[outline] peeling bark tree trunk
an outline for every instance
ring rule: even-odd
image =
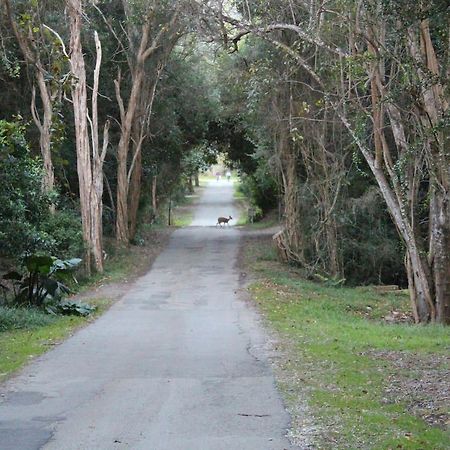
[[[43,190],[46,192],[51,192],[54,188],[54,169],[51,152],[51,131],[53,124],[53,100],[51,95],[48,91],[49,88],[46,85],[43,74],[40,70],[36,70],[36,77],[42,103],[43,115],[42,120],[40,120],[35,103],[35,90],[33,87],[32,96],[32,101],[31,110],[34,121],[39,131],[40,135],[39,141],[41,154],[43,159],[44,169]]]
[[[129,183],[128,202],[129,224],[129,238],[134,239],[137,230],[138,212],[140,202],[142,186],[142,148],[147,135],[148,129],[150,125],[151,116],[159,78],[163,65],[159,65],[156,72],[153,76],[154,80],[150,83],[149,76],[143,83],[143,91],[149,93],[140,97],[137,113],[139,117],[134,121],[133,130],[133,156],[131,165],[128,176]]]
[[[289,260],[294,261],[301,264],[305,263],[304,253],[303,236],[302,230],[299,219],[301,213],[300,208],[299,192],[297,168],[297,151],[294,146],[289,145],[288,130],[284,129],[286,125],[282,124],[278,142],[279,153],[282,167],[282,172],[283,188],[285,211],[285,241],[284,243]]]
[[[97,56],[94,74],[94,84],[92,96],[92,121],[89,117],[86,77],[86,71],[81,41],[81,34],[83,5],[81,0],[67,0],[70,27],[71,69],[76,80],[72,87],[72,98],[74,114],[77,158],[77,168],[79,184],[80,202],[83,236],[85,247],[85,256],[84,263],[87,274],[91,273],[93,256],[95,270],[103,272],[102,218],[103,170],[103,164],[108,144],[108,133],[109,123],[105,125],[103,137],[103,147],[101,153],[99,149],[97,100],[99,85],[99,77],[101,62],[101,46],[96,32],[95,37]],[[89,138],[89,127],[91,131],[91,144]]]
[[[109,120],[104,125],[102,147],[101,152],[99,147],[98,124],[98,101],[99,81],[102,58],[102,50],[100,40],[96,31],[94,34],[96,49],[96,62],[94,74],[94,83],[92,95],[92,119],[91,124],[92,146],[92,175],[91,198],[91,207],[90,211],[91,217],[91,236],[92,250],[95,268],[98,272],[102,273],[104,269],[103,264],[103,225],[102,221],[103,207],[103,165],[106,154],[109,141]]]
[[[127,245],[129,241],[128,218],[128,193],[129,189],[128,180],[128,156],[132,130],[133,121],[138,104],[138,98],[141,88],[144,72],[144,65],[142,60],[142,56],[138,56],[138,60],[137,65],[133,79],[132,88],[128,104],[126,113],[123,113],[121,124],[122,130],[117,152],[118,169],[117,170],[117,195],[116,206],[117,210],[116,223],[116,238],[119,243]],[[148,30],[143,29],[143,34],[141,43],[141,47],[145,47],[148,37]],[[117,90],[118,83],[116,81],[116,92]]]
[[[75,129],[75,134],[77,157],[77,168],[79,184],[80,205],[82,224],[83,239],[85,244],[85,253],[84,264],[87,274],[91,274],[91,253],[92,249],[91,232],[92,227],[90,210],[91,204],[91,184],[92,186],[90,151],[88,123],[87,116],[88,112],[87,101],[86,73],[84,59],[82,51],[81,38],[82,17],[81,16],[82,7],[81,0],[67,0],[70,26],[71,70],[76,79],[72,87],[72,95]]]
[[[450,324],[450,234],[449,221],[450,213],[449,209],[450,201],[447,194],[447,198],[439,192],[433,195],[431,207],[432,214],[431,215],[431,233],[433,253],[432,268],[434,276],[434,280],[436,301],[436,321],[440,323]]]

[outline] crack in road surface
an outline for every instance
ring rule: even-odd
[[[238,298],[240,273],[235,267],[239,244],[239,232],[232,227],[214,227],[218,216],[238,218],[238,211],[234,208],[231,182],[213,182],[204,192],[196,208],[192,226],[174,232],[167,247],[160,255],[149,272],[130,285],[127,293],[102,317],[28,366],[15,378],[2,385],[1,391],[4,395],[0,404],[0,450],[107,450],[116,448],[138,450],[277,450],[292,448],[285,436],[290,421],[275,386],[270,366],[262,351],[266,338],[253,311]]]

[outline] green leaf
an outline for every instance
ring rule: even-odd
[[[27,257],[25,261],[25,265],[29,272],[36,272],[40,274],[44,274],[45,275],[49,273],[53,265],[54,259],[50,256],[42,256],[32,255]]]

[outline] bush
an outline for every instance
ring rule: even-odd
[[[39,249],[48,251],[49,253],[56,254],[62,259],[73,257],[79,257],[83,255],[83,249],[84,249],[81,224],[81,219],[74,211],[68,210],[61,210],[47,216],[46,220],[41,225],[42,232],[48,237],[47,248]]]
[[[239,189],[250,201],[253,206],[259,208],[263,211],[267,211],[276,206],[277,202],[276,194],[277,190],[275,182],[271,175],[261,170],[261,171],[251,175],[240,174],[241,181]]]
[[[44,193],[42,189],[43,170],[41,161],[31,155],[24,136],[25,126],[20,122],[8,122],[0,119],[0,255],[4,257],[11,257],[18,260],[26,254],[41,252],[57,254],[64,258],[75,255],[80,257],[83,252],[83,245],[80,219],[75,212],[66,209],[50,214],[50,206],[58,197],[56,192]]]
[[[10,331],[20,329],[31,329],[50,324],[54,322],[55,318],[41,310],[36,308],[15,308],[0,306],[0,332]]]
[[[49,207],[51,203],[51,195],[42,193],[42,179],[43,175],[41,162],[31,156],[24,137],[25,127],[20,123],[12,123],[0,120],[0,215],[0,254],[17,257],[26,251],[32,251],[36,248],[45,246],[50,239],[44,231],[39,229],[39,224],[43,222],[49,214]]]
[[[77,258],[62,260],[56,258],[49,255],[42,255],[34,254],[27,256],[24,260],[25,272],[24,274],[14,271],[6,273],[2,278],[2,287],[8,287],[7,284],[11,284],[12,290],[14,294],[14,303],[23,306],[28,306],[47,307],[49,300],[55,304],[61,300],[62,296],[70,292],[69,288],[64,284],[71,276],[71,272],[81,263],[81,259]]]
[[[340,233],[345,277],[353,284],[396,284],[403,285],[407,284],[403,259],[404,251],[395,228],[387,212],[378,190],[373,186],[358,198],[350,199],[340,217],[341,226]]]

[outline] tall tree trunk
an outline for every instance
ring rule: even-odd
[[[405,245],[409,259],[411,269],[410,272],[410,288],[414,294],[418,317],[420,322],[434,321],[436,317],[435,307],[432,297],[432,287],[430,283],[429,271],[422,255],[424,254],[418,243],[410,223],[406,214],[406,205],[399,200],[399,196],[395,194],[389,183],[383,170],[375,166],[375,159],[370,150],[359,138],[355,133],[353,128],[346,118],[338,110],[338,114],[358,147],[363,155],[376,180],[386,204],[389,212]]]
[[[35,91],[33,87],[31,110],[34,122],[38,128],[40,136],[39,140],[41,153],[44,165],[44,171],[43,188],[44,192],[51,192],[54,188],[54,169],[51,152],[51,132],[53,124],[53,103],[51,95],[48,91],[49,87],[46,85],[43,74],[40,70],[36,69],[36,77],[42,103],[43,115],[42,120],[40,119],[36,108],[35,99]]]
[[[91,193],[92,179],[88,123],[87,117],[88,113],[87,98],[86,75],[85,64],[83,55],[81,42],[82,12],[82,5],[81,0],[67,0],[71,36],[70,40],[71,56],[70,60],[72,72],[76,79],[72,87],[72,94],[75,128],[75,134],[77,157],[77,168],[79,184],[80,204],[83,238],[85,245],[85,253],[84,264],[88,276],[91,272],[91,253],[92,249],[91,234],[91,227],[92,227],[90,210],[91,206]]]
[[[142,168],[142,149],[149,129],[153,105],[160,73],[162,69],[162,65],[158,65],[152,81],[149,74],[143,82],[143,90],[148,95],[142,95],[139,100],[139,104],[136,112],[133,127],[133,157],[128,176],[129,184],[128,206],[129,216],[129,238],[134,239],[137,229],[138,211],[141,197],[143,173]]]
[[[119,243],[123,245],[127,245],[129,241],[128,216],[128,196],[129,192],[128,177],[128,156],[132,130],[133,122],[138,104],[138,99],[140,94],[144,72],[144,67],[143,62],[138,62],[133,79],[132,87],[126,113],[122,114],[121,135],[118,147],[117,154],[118,167],[117,172],[117,195],[116,206],[117,210],[116,221],[116,238]],[[147,31],[147,40],[148,38],[148,29]],[[118,83],[115,84],[117,89]],[[146,40],[143,44],[146,45]]]
[[[450,212],[449,208],[450,202],[450,198],[444,193],[435,190],[432,196],[430,210],[430,235],[432,252],[431,259],[435,290],[436,304],[436,319],[438,323],[450,324],[450,226]]]
[[[284,189],[285,221],[285,232],[286,238],[284,243],[286,247],[288,258],[292,261],[302,264],[305,263],[303,239],[303,233],[299,219],[301,214],[300,210],[299,187],[298,176],[297,171],[298,159],[297,151],[294,144],[291,147],[287,134],[287,130],[282,130],[278,144],[282,167],[282,176]]]
[[[126,109],[120,91],[120,76],[115,80],[116,96],[119,105],[121,120],[121,134],[117,152],[118,167],[117,171],[116,232],[116,239],[119,244],[128,245],[130,236],[129,229],[129,214],[128,205],[130,174],[128,170],[128,159],[132,132],[135,121],[145,75],[145,62],[160,48],[170,52],[180,35],[176,32],[181,4],[177,4],[169,22],[160,27],[150,42],[150,19],[155,13],[150,9],[147,17],[143,18],[144,22],[141,28],[139,48],[135,51],[136,55],[135,62],[130,68],[132,75],[132,86]],[[124,7],[128,14],[128,6],[127,2]],[[162,56],[165,56],[165,51],[161,51]],[[162,42],[165,37],[167,42]]]
[[[96,272],[102,273],[104,269],[103,262],[103,225],[102,221],[103,207],[103,165],[109,141],[109,121],[106,122],[104,127],[102,149],[99,148],[98,123],[98,101],[99,81],[102,58],[102,50],[97,31],[94,34],[96,49],[96,63],[94,73],[94,82],[92,94],[92,119],[91,123],[92,145],[92,176],[91,199],[91,207],[90,211],[91,217],[91,242]]]
[[[91,275],[92,265],[92,255],[95,269],[99,272],[103,271],[102,219],[103,171],[103,164],[108,144],[108,136],[109,122],[105,124],[103,136],[103,146],[101,152],[99,148],[98,125],[98,109],[97,102],[99,86],[99,78],[101,63],[101,45],[97,33],[95,33],[95,40],[97,56],[94,74],[94,83],[92,97],[92,119],[89,118],[89,112],[87,94],[86,71],[81,41],[81,33],[83,10],[82,0],[67,0],[71,35],[70,40],[71,55],[70,60],[72,72],[76,80],[72,87],[72,99],[74,114],[77,157],[77,166],[79,185],[83,238],[85,246],[85,258],[84,263],[87,274]],[[91,131],[92,143],[89,139],[89,127]]]
[[[136,235],[137,227],[138,212],[140,200],[141,193],[142,173],[142,153],[139,149],[135,149],[138,153],[135,159],[135,164],[131,176],[129,192],[129,237],[132,241]]]

